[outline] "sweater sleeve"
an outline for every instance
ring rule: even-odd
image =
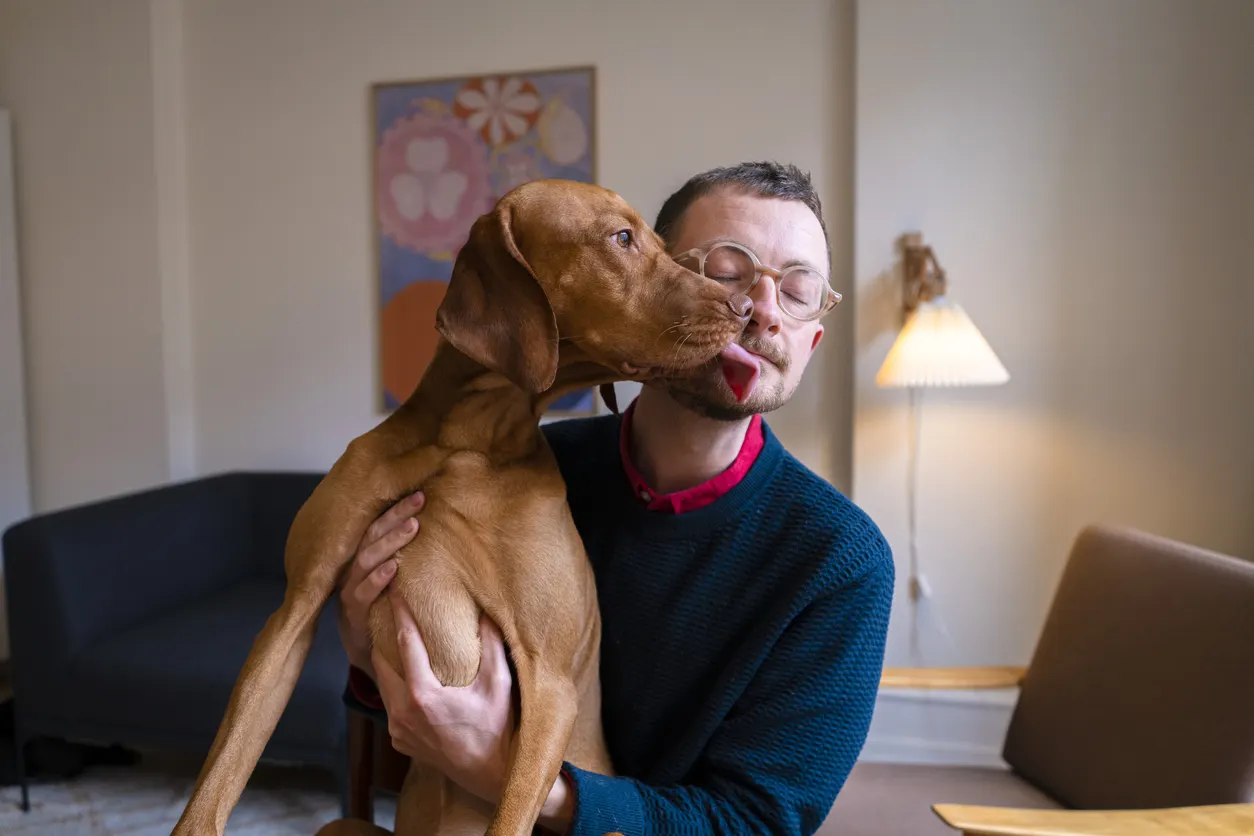
[[[790,624],[690,772],[687,784],[655,787],[631,778],[601,776],[564,763],[563,770],[575,789],[575,815],[567,836],[598,836],[615,830],[627,836],[668,836],[674,834],[809,836],[823,823],[862,749],[869,728],[881,674],[894,582],[894,567],[888,545],[880,543],[879,552],[861,576],[816,598]]]

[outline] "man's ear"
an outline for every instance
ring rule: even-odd
[[[549,388],[555,379],[558,362],[558,334],[555,314],[538,280],[516,246],[510,207],[503,203],[474,222],[467,242],[457,256],[445,297],[436,314],[436,329],[455,348],[489,369],[500,373],[525,391],[536,394]]]

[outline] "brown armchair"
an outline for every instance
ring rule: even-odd
[[[1254,564],[1128,528],[1094,526],[1083,530],[1075,543],[1028,668],[885,669],[882,687],[943,688],[1021,687],[1001,753],[1009,769],[859,763],[821,832],[851,836],[897,834],[998,834],[1006,836],[1158,836],[1162,834],[1254,834]]]

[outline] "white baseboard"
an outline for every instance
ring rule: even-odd
[[[860,757],[862,761],[899,764],[915,764],[1004,768],[1005,764],[1000,755],[1000,747],[952,741],[932,740],[926,738],[884,735],[870,735]]]
[[[1017,688],[973,691],[937,691],[898,689],[880,692],[868,737],[860,759],[871,762],[974,766],[1004,768],[1001,750],[1017,694]]]

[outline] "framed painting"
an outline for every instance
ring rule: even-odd
[[[595,67],[579,67],[376,84],[371,87],[372,139],[372,188],[377,274],[378,370],[383,410],[393,410],[412,393],[433,356],[437,341],[435,312],[442,301],[457,253],[467,240],[472,223],[511,188],[534,179],[557,178],[596,183],[595,136]],[[596,393],[590,389],[568,394],[551,411],[560,414],[593,414],[596,410]]]

